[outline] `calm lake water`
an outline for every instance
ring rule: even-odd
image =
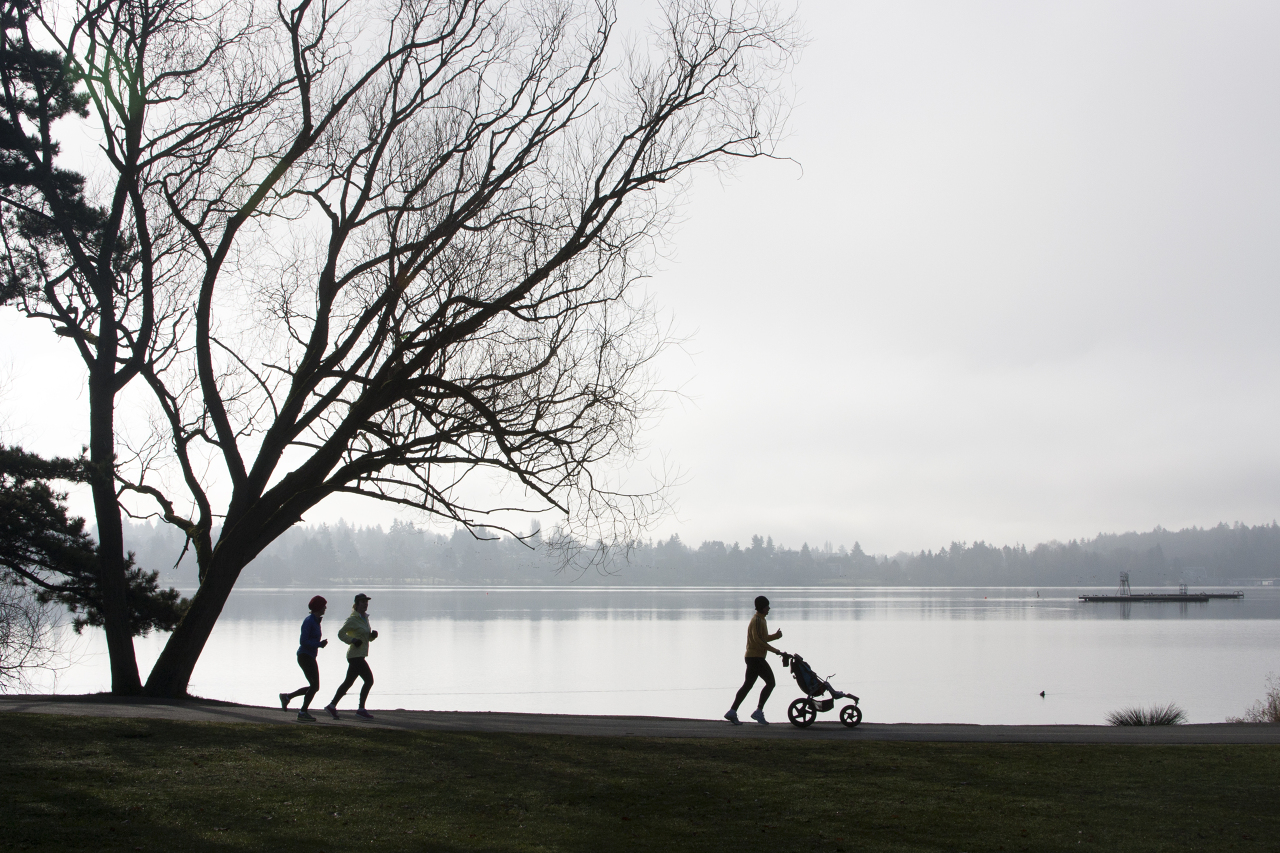
[[[1010,724],[1103,723],[1106,713],[1128,705],[1177,702],[1194,722],[1217,722],[1241,713],[1265,693],[1267,675],[1280,673],[1280,588],[1251,587],[1241,601],[1217,600],[1202,604],[1080,604],[1076,597],[1085,589],[701,588],[574,587],[392,588],[319,590],[331,601],[324,634],[334,640],[320,654],[322,706],[345,673],[344,648],[335,638],[355,590],[371,594],[370,620],[380,635],[369,657],[376,679],[369,708],[647,715],[718,719],[741,681],[745,632],[755,594],[771,598],[770,628],[785,632],[776,647],[801,654],[839,689],[861,696],[866,721]],[[196,695],[261,705],[305,683],[294,659],[300,625],[313,590],[254,589],[234,593],[195,673],[190,689]],[[104,690],[109,684],[104,643],[99,633],[67,639],[71,664],[56,679],[35,685],[65,694]],[[765,711],[776,721],[785,721],[786,704],[801,694],[776,657],[769,656],[779,683]],[[160,651],[164,636],[139,639],[138,654],[145,673]],[[342,706],[356,707],[350,694]]]

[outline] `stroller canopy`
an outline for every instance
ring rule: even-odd
[[[823,693],[827,687],[825,681],[817,676],[809,665],[803,659],[793,656],[790,667],[793,675],[800,689],[808,696],[817,696]]]

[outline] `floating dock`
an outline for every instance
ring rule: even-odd
[[[1210,594],[1194,593],[1157,593],[1155,594],[1131,594],[1127,595],[1105,594],[1087,594],[1078,596],[1081,602],[1121,602],[1125,603],[1136,602],[1207,602],[1210,598]],[[1217,597],[1243,597],[1235,594],[1227,594]]]
[[[1119,590],[1114,594],[1086,594],[1078,596],[1081,602],[1092,603],[1118,602],[1122,603],[1143,602],[1167,602],[1200,603],[1207,602],[1211,599],[1240,599],[1244,597],[1243,591],[1237,590],[1227,593],[1189,592],[1186,584],[1181,584],[1177,593],[1134,593],[1130,590],[1128,573],[1121,573]]]

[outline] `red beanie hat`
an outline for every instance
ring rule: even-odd
[[[327,600],[323,597],[319,595],[315,595],[308,603],[308,608],[313,611],[322,606],[327,605]]]

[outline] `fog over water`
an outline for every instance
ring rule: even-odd
[[[769,627],[785,632],[777,647],[801,654],[836,687],[860,696],[867,722],[1102,723],[1107,713],[1125,706],[1177,702],[1194,722],[1221,722],[1262,698],[1268,674],[1280,672],[1280,588],[1253,587],[1241,601],[1215,600],[1205,604],[1083,605],[1075,598],[1083,589],[765,589],[772,602]],[[648,715],[717,719],[724,712],[741,680],[745,630],[757,589],[691,588],[582,588],[368,588],[371,624],[381,632],[369,658],[376,677],[370,708]],[[308,591],[259,589],[234,593],[196,671],[190,688],[195,695],[265,706],[303,683],[293,658]],[[76,693],[104,689],[109,681],[101,637],[90,632],[73,644],[76,664],[57,681],[57,692]],[[345,671],[342,647],[335,641],[320,654],[322,684],[317,707],[326,703]],[[784,722],[786,705],[801,694],[771,655],[779,686],[767,707],[771,718]],[[324,591],[331,603],[323,630],[332,639],[345,616],[352,589]],[[137,643],[144,672],[159,652],[161,637]]]

